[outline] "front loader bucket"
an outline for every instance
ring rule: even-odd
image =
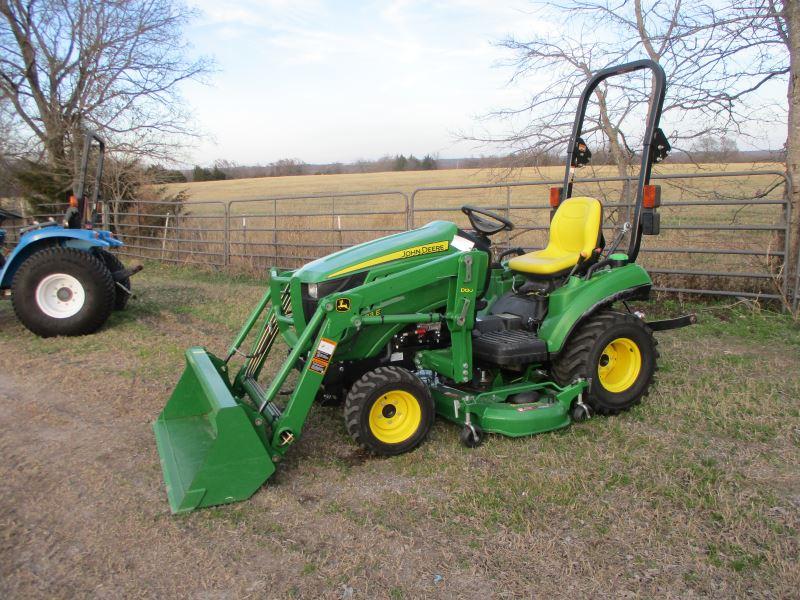
[[[243,406],[236,402],[228,386],[226,377],[219,371],[222,361],[197,346],[186,350],[186,369],[161,414],[153,425],[170,506],[173,513],[187,512],[197,508],[237,501],[250,497],[276,470],[263,441],[254,428]]]

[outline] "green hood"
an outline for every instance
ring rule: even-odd
[[[452,247],[452,240],[459,230],[454,223],[445,221],[434,221],[420,228],[388,236],[347,248],[316,260],[302,267],[294,273],[294,277],[305,283],[320,282],[379,267],[387,266],[389,270],[401,260],[404,264],[411,259],[429,256],[443,256],[446,252],[458,251]]]

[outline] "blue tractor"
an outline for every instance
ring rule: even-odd
[[[62,224],[54,220],[37,222],[20,230],[19,242],[7,258],[0,256],[0,293],[11,298],[15,313],[22,324],[34,333],[43,337],[83,335],[93,333],[105,323],[113,310],[125,308],[131,293],[130,277],[140,270],[141,266],[128,269],[108,250],[124,245],[109,231],[96,229],[100,205],[100,190],[105,150],[105,142],[95,132],[86,132],[77,188],[71,198]],[[96,168],[91,200],[86,196],[86,176],[93,147],[97,150]]]

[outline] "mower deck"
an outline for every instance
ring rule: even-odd
[[[549,381],[538,383],[523,382],[495,388],[487,391],[472,392],[440,384],[432,385],[431,390],[436,406],[437,414],[462,426],[478,422],[483,431],[513,437],[526,436],[562,428],[570,424],[570,409],[587,387],[587,382],[579,381],[562,388]]]

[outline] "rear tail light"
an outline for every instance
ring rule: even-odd
[[[659,185],[645,185],[643,191],[643,208],[652,209],[659,207],[661,203],[661,190]]]
[[[562,188],[558,187],[551,187],[549,197],[549,203],[552,208],[556,208],[559,206],[561,199]]]

